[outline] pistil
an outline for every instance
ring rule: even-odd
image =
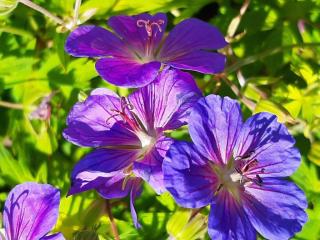
[[[150,56],[152,56],[153,52],[152,53],[153,47],[153,38],[156,34],[158,32],[156,31],[163,32],[162,31],[161,25],[163,25],[165,20],[159,19],[157,21],[153,21],[141,19],[138,20],[137,21],[137,26],[140,27],[144,27],[147,33],[148,39],[145,48],[145,56],[143,59],[148,58],[146,59],[150,60]],[[154,30],[154,26],[156,27],[157,31]]]

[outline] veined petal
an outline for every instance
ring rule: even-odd
[[[187,119],[190,109],[202,95],[194,80],[190,74],[181,71],[165,68],[155,81],[143,88],[136,91],[129,96],[129,100],[135,108],[133,110],[146,127],[146,129],[155,129],[160,128],[163,130],[169,130],[178,128],[187,123]]]
[[[165,189],[163,182],[163,176],[162,167],[163,159],[173,140],[169,138],[163,136],[158,140],[153,149],[148,152],[145,156],[134,163],[134,170],[135,175],[140,177],[150,184],[156,192],[158,194],[164,193]]]
[[[64,235],[63,237],[62,233],[58,233],[54,234],[51,235],[47,236],[46,236],[40,239],[41,240],[65,240]]]
[[[135,88],[144,86],[153,81],[157,77],[161,64],[160,62],[154,61],[146,63],[140,63],[136,61],[130,59],[122,58],[101,58],[96,63],[96,69],[101,77],[111,83],[118,86]]]
[[[289,239],[296,233],[300,231],[307,220],[307,216],[305,210],[307,206],[307,202],[304,193],[293,183],[283,180],[271,178],[264,178],[263,183],[260,187],[255,184],[249,185],[245,190],[243,197],[244,209],[248,215],[250,221],[257,231],[264,237],[271,240],[284,239]]]
[[[114,93],[109,90],[97,89],[83,102],[80,102],[74,105],[68,116],[67,123],[68,127],[64,130],[63,135],[68,141],[81,146],[88,146],[95,147],[121,145],[130,145],[139,146],[140,144],[139,139],[132,132],[128,131],[128,126],[122,120],[117,111],[121,110],[120,98]]]
[[[248,217],[241,206],[238,205],[238,204],[228,192],[223,189],[219,193],[214,202],[211,206],[209,217],[208,228],[208,232],[211,239],[228,240],[232,239],[247,240],[255,240],[257,235],[255,230],[250,222]]]
[[[148,51],[147,47],[151,49],[153,53],[156,50],[162,38],[166,28],[167,23],[167,19],[165,14],[159,13],[153,16],[145,13],[140,15],[132,16],[115,16],[111,17],[108,21],[109,26],[113,28],[113,29],[123,40],[127,44],[135,51],[140,55],[145,53]],[[150,29],[147,27],[150,26]]]
[[[267,177],[273,176],[282,177],[289,176],[296,170],[300,163],[300,152],[294,147],[295,141],[284,125],[278,122],[275,115],[268,113],[258,113],[248,119],[243,125],[235,147],[234,156],[241,156],[250,154],[252,159],[256,158],[258,162],[254,167],[250,168],[248,175],[260,174]]]
[[[201,155],[192,143],[182,142],[177,142],[172,143],[163,163],[163,170],[165,186],[175,199],[177,203],[183,207],[190,208],[199,208],[211,204],[214,197],[214,193],[218,183],[217,177],[214,173],[210,161]]]
[[[227,44],[223,36],[217,28],[207,23],[200,20],[194,18],[190,18],[185,20],[180,23],[171,31],[164,44],[160,52],[160,58],[163,59],[172,58],[176,58],[182,55],[198,50],[210,50],[224,48]]]
[[[166,59],[164,62],[169,65],[175,68],[189,70],[197,71],[203,73],[210,74],[222,72],[224,69],[226,61],[226,57],[223,54],[210,52],[199,50],[197,51],[189,52],[185,54],[179,56]]]
[[[238,102],[227,97],[222,98],[216,95],[210,95],[199,100],[192,109],[189,119],[189,130],[191,137],[197,148],[203,155],[217,163],[222,163],[226,164],[231,156],[240,130],[242,125],[242,116],[240,107]]]
[[[66,41],[65,50],[71,55],[77,57],[92,57],[115,56],[125,56],[129,57],[131,53],[129,51],[123,42],[111,32],[103,28],[91,25],[81,26],[72,31],[68,37]]]
[[[72,185],[70,189],[68,194],[70,195],[92,189],[95,189],[103,185],[108,179],[113,177],[117,174],[119,170],[123,170],[130,166],[137,157],[139,153],[139,149],[108,149],[104,148],[102,149],[98,149],[87,155],[79,162],[76,165],[73,170],[71,175]]]
[[[18,239],[31,240],[39,239],[47,234],[54,226],[57,220],[59,211],[60,195],[59,190],[47,184],[40,184],[28,182],[16,186],[9,194],[5,203],[3,216],[4,226],[6,232],[7,240],[14,240]]]

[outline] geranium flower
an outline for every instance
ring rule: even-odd
[[[208,23],[193,18],[184,20],[173,29],[164,41],[163,38],[167,23],[166,15],[161,12],[153,16],[146,14],[142,14],[134,16],[114,16],[109,19],[108,23],[115,33],[113,33],[101,27],[91,25],[81,26],[74,30],[69,36],[66,42],[65,49],[70,55],[77,57],[89,57],[98,58],[96,65],[96,69],[102,78],[115,85],[126,87],[141,87],[146,85],[155,79],[162,64],[169,65],[174,68],[197,71],[210,74],[220,72],[224,69],[225,61],[224,55],[214,52],[208,51],[223,48],[227,44],[218,29]]]
[[[146,180],[158,194],[164,191],[162,168],[162,160],[172,140],[164,135],[164,131],[176,129],[185,124],[189,109],[193,103],[197,101],[201,94],[190,74],[175,70],[164,69],[157,79],[152,83],[132,93],[127,98],[121,97],[107,89],[95,89],[84,102],[80,102],[75,105],[68,116],[67,123],[68,127],[64,132],[64,137],[69,141],[81,146],[96,147],[96,150],[84,157],[74,168],[72,174],[72,184],[69,194],[73,194],[95,188],[103,197],[108,199],[124,197],[130,193],[132,217],[137,228],[139,225],[133,205],[134,199],[140,194],[142,179]]]
[[[5,234],[5,240],[64,240],[63,234],[59,233],[51,235],[47,235],[52,229],[56,223],[59,213],[60,195],[59,190],[48,184],[41,184],[28,182],[16,186],[12,189],[7,198],[4,206],[3,219]]]
[[[239,103],[227,97],[223,98],[213,95],[198,100],[190,114],[189,123],[189,130],[193,143],[185,142],[176,142],[171,145],[163,164],[165,186],[181,206],[189,208],[199,208],[210,205],[210,211],[208,225],[208,233],[212,239],[256,239],[258,233],[267,239],[288,239],[301,230],[307,219],[305,211],[307,203],[304,193],[293,183],[283,179],[293,173],[300,163],[300,155],[298,150],[294,147],[295,141],[284,125],[277,122],[276,116],[269,113],[259,113],[252,116],[243,123]]]

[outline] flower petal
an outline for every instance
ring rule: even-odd
[[[307,207],[307,202],[304,193],[293,183],[283,180],[268,178],[264,178],[263,186],[252,185],[247,187],[244,195],[245,199],[244,204],[244,208],[252,224],[259,233],[264,237],[271,240],[282,239],[289,239],[296,233],[300,231],[307,220],[307,216],[304,209]]]
[[[165,189],[163,182],[163,178],[162,167],[163,159],[173,140],[170,138],[165,137],[161,137],[157,142],[152,150],[145,155],[142,159],[140,159],[134,163],[134,171],[135,175],[140,177],[150,184],[156,192],[158,194],[164,193]]]
[[[140,151],[136,149],[105,149],[98,149],[87,155],[79,162],[76,165],[73,170],[71,175],[72,185],[69,191],[68,195],[70,195],[92,189],[96,189],[106,183],[109,179],[113,177],[117,174],[119,174],[118,170],[123,170],[129,166],[137,157]],[[114,181],[114,179],[109,181]]]
[[[227,164],[228,161],[232,154],[233,149],[242,124],[242,116],[240,107],[238,102],[227,97],[221,98],[220,96],[210,95],[199,100],[192,109],[189,120],[189,130],[191,137],[197,148],[201,153],[209,159],[214,161],[217,163],[222,163]]]
[[[277,119],[275,115],[268,113],[259,113],[251,117],[244,123],[235,147],[234,156],[241,156],[251,154],[251,158],[257,159],[258,164],[250,169],[249,175],[261,174],[261,176],[285,177],[291,175],[296,170],[300,163],[300,154],[298,150],[294,148],[295,140],[290,134],[285,126],[277,121]]]
[[[182,55],[198,50],[210,50],[224,48],[227,44],[223,36],[217,28],[207,23],[200,20],[194,18],[190,18],[183,21],[176,26],[170,33],[166,40],[160,52],[160,59],[167,59],[176,58]]]
[[[111,32],[103,28],[91,25],[81,26],[72,31],[66,40],[65,51],[71,55],[77,57],[92,57],[115,56],[125,56],[129,57],[130,52],[127,49],[127,48],[123,42]]]
[[[165,31],[167,23],[167,19],[165,14],[159,13],[153,16],[146,14],[142,14],[134,16],[114,16],[109,19],[108,23],[113,29],[123,40],[127,44],[139,55],[144,55],[148,50],[156,51]],[[149,39],[147,30],[146,26],[148,20],[150,24],[153,23],[158,23],[158,25],[154,24],[151,27],[151,31],[152,35],[151,39]]]
[[[128,126],[122,122],[121,117],[116,113],[121,109],[120,102],[120,98],[116,96],[113,92],[100,89],[96,89],[84,102],[79,102],[73,107],[68,116],[67,123],[68,127],[64,130],[63,135],[67,140],[75,144],[82,146],[100,147],[103,146],[128,145],[140,146],[140,141],[132,132],[128,131]]]
[[[187,123],[187,119],[190,109],[194,104],[202,95],[194,80],[190,74],[177,70],[171,70],[167,68],[163,70],[157,79],[147,86],[136,91],[129,96],[129,100],[136,109],[132,109],[143,123],[147,129],[161,128],[163,130],[170,130],[178,128]]]
[[[51,234],[53,235],[46,236],[40,239],[41,240],[65,240],[64,236],[60,233],[55,233],[57,234]]]
[[[131,177],[127,178],[128,176],[122,171],[116,171],[118,172],[114,172],[113,176],[109,178],[104,178],[104,180],[96,189],[100,195],[104,198],[109,199],[122,198],[127,196],[130,192],[132,188],[133,184],[135,178]]]
[[[101,77],[111,83],[118,86],[135,88],[144,86],[153,81],[157,77],[159,69],[160,69],[161,63],[155,61],[147,63],[140,63],[129,59],[121,58],[105,58],[99,59],[96,63],[96,69]]]
[[[141,224],[139,223],[136,211],[134,207],[134,202],[137,197],[140,196],[142,190],[141,185],[141,180],[138,179],[137,178],[133,184],[130,194],[130,208],[131,214],[134,224],[137,229],[141,228]]]
[[[192,143],[182,142],[177,141],[172,144],[164,160],[163,165],[164,182],[167,189],[173,196],[178,204],[187,208],[199,208],[208,205],[213,201],[214,193],[218,183],[217,177],[216,177],[208,160],[200,154]]]
[[[39,239],[47,234],[54,226],[57,220],[59,211],[60,195],[59,190],[47,184],[40,184],[28,182],[16,186],[9,194],[5,203],[3,218],[4,220],[4,226],[8,240],[20,239],[29,240]]]
[[[199,72],[209,74],[218,73],[223,71],[225,66],[226,58],[225,56],[219,53],[208,52],[200,50],[197,51],[189,52],[180,56],[171,58],[165,61],[165,63],[175,68],[181,69],[198,71]]]
[[[222,189],[219,193],[215,201],[211,206],[209,217],[208,228],[208,232],[211,239],[227,240],[231,239],[256,240],[256,232],[245,213],[242,207],[238,205],[238,204],[228,192]]]

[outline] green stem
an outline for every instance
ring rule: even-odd
[[[244,96],[243,95],[239,89],[236,84],[235,84],[226,77],[227,76],[222,75],[221,77],[234,93],[235,95],[239,97],[242,102],[252,111],[254,111],[256,104]]]
[[[20,3],[22,3],[27,6],[41,13],[51,19],[55,22],[60,25],[65,25],[64,21],[58,17],[54,15],[50,12],[44,8],[36,4],[29,0],[19,0]]]
[[[8,33],[22,36],[32,38],[34,37],[28,32],[24,30],[20,29],[10,26],[3,26],[5,27],[0,27],[0,32],[4,32]]]
[[[106,211],[108,216],[111,223],[111,229],[114,236],[114,239],[116,240],[120,240],[119,234],[117,228],[117,227],[112,214],[110,202],[109,200],[106,200]]]
[[[244,66],[252,63],[274,54],[290,49],[296,48],[311,47],[315,47],[320,46],[320,43],[318,42],[314,43],[308,43],[296,44],[284,46],[279,47],[267,50],[264,51],[258,54],[250,56],[239,61],[233,64],[225,69],[225,73],[229,74],[239,69]]]

